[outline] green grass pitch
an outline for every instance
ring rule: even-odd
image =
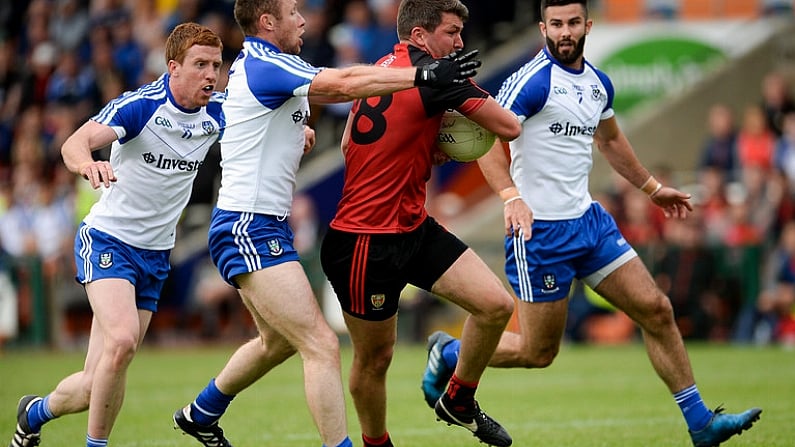
[[[477,395],[483,409],[505,426],[514,438],[514,446],[641,447],[690,446],[690,441],[678,407],[653,371],[640,344],[625,346],[564,346],[555,364],[544,370],[488,369]],[[711,408],[723,404],[732,413],[757,405],[765,410],[753,429],[729,441],[726,446],[792,446],[795,439],[795,352],[775,347],[760,348],[719,345],[688,345],[700,391]],[[157,447],[198,446],[197,442],[172,428],[171,413],[191,400],[225,362],[235,346],[163,349],[146,346],[139,352],[129,372],[126,399],[110,441],[113,447],[153,446]],[[258,446],[321,446],[303,399],[301,362],[295,356],[235,399],[221,424],[235,447]],[[474,447],[480,445],[466,430],[438,422],[422,398],[419,385],[426,354],[422,346],[402,344],[397,347],[389,378],[388,427],[397,447]],[[11,351],[0,354],[0,443],[8,442],[13,432],[17,400],[23,394],[49,392],[60,378],[82,367],[83,353],[66,353]],[[42,431],[42,446],[53,447],[85,445],[86,412],[51,421]],[[348,404],[349,431],[356,446],[361,446],[358,424],[349,399]],[[351,357],[350,347],[344,347],[342,355],[345,381]]]

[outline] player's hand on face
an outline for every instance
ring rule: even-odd
[[[510,201],[504,205],[504,213],[505,235],[514,235],[514,237],[520,230],[525,241],[530,240],[532,236],[532,224],[534,219],[532,209],[520,198]]]
[[[682,219],[686,218],[689,212],[693,211],[693,207],[690,201],[691,195],[677,190],[670,187],[663,187],[650,197],[653,203],[661,207],[666,218],[673,218]]]
[[[435,60],[431,63],[418,67],[415,79],[415,86],[427,86],[437,88],[467,83],[469,79],[477,74],[477,70],[481,65],[481,61],[475,57],[478,55],[478,50],[473,50],[464,54],[455,51],[444,57]]]
[[[312,150],[314,146],[316,141],[316,137],[314,129],[308,126],[304,126],[305,140],[304,149],[303,151],[304,155],[308,153]]]
[[[93,189],[98,189],[101,185],[107,188],[109,187],[111,182],[117,181],[111,165],[108,161],[93,161],[85,163],[80,167],[79,172],[81,176],[89,181]]]

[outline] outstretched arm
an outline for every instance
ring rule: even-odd
[[[693,210],[692,205],[689,200],[691,196],[674,188],[664,186],[652,176],[646,168],[641,164],[628,140],[619,127],[614,117],[601,121],[596,131],[594,138],[596,144],[613,169],[633,185],[645,192],[656,205],[662,208],[666,217],[686,218],[689,211]]]
[[[392,68],[370,65],[358,65],[342,68],[326,68],[315,76],[309,88],[310,101],[317,103],[326,103],[345,102],[359,98],[380,96],[418,86],[427,86],[437,88],[468,82],[468,78],[476,75],[481,63],[476,57],[479,52],[476,50],[460,55],[454,52],[444,58],[436,59],[432,63],[417,67],[408,67]]]

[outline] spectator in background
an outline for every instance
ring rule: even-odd
[[[768,273],[770,279],[759,297],[755,312],[747,312],[738,322],[740,331],[740,341],[748,341],[752,340],[758,343],[767,343],[773,341],[781,341],[792,345],[795,341],[795,306],[795,261],[795,222],[791,221],[786,224],[772,254]]]
[[[760,4],[761,14],[767,16],[793,14],[793,4],[792,0],[760,0]]]
[[[724,171],[728,181],[737,177],[736,171],[739,167],[737,161],[737,132],[734,114],[726,104],[718,103],[710,107],[707,120],[707,137],[703,144],[697,169],[701,171],[710,167]]]
[[[0,182],[7,180],[7,171],[10,167],[12,137],[16,117],[20,106],[21,96],[20,78],[21,74],[20,68],[17,63],[14,47],[10,41],[2,41],[0,45]]]
[[[12,185],[6,210],[0,217],[0,243],[7,254],[14,258],[33,257],[40,255],[40,249],[46,248],[39,246],[36,231],[39,227],[35,223],[39,195],[43,187],[38,170],[32,164],[21,163],[16,165],[12,175]]]
[[[763,240],[762,233],[762,229],[755,224],[750,213],[752,197],[747,197],[743,188],[735,184],[732,189],[737,191],[729,194],[728,207],[726,211],[728,224],[725,230],[721,244],[729,248],[756,245],[760,244]]]
[[[365,55],[365,59],[373,59],[374,62],[383,55],[391,52],[395,44],[398,43],[398,37],[394,27],[397,20],[397,16],[399,4],[399,0],[369,0],[368,3],[373,14],[374,20],[373,33],[374,39],[373,44],[369,50]]]
[[[783,123],[783,116],[789,112],[795,112],[795,100],[792,95],[791,88],[787,80],[782,73],[774,71],[766,75],[762,82],[762,96],[761,107],[763,108],[768,128],[777,136],[781,136]]]
[[[774,167],[785,176],[790,191],[795,191],[795,110],[785,113],[782,119],[782,134],[776,141],[773,160],[774,160]]]
[[[617,224],[621,233],[630,244],[635,247],[642,259],[649,260],[646,255],[649,250],[659,242],[660,236],[652,219],[654,214],[658,211],[649,200],[647,195],[640,191],[634,188],[626,192],[623,198],[623,207],[624,213],[620,220],[617,219]]]
[[[779,208],[785,201],[786,184],[780,174],[767,171],[756,164],[743,169],[742,183],[733,184],[727,194],[728,203],[738,203],[743,202],[748,209],[746,215],[759,234],[768,237],[777,237],[776,229],[780,229],[779,216]]]
[[[176,0],[176,7],[163,19],[164,33],[170,33],[178,24],[186,22],[200,22],[202,11],[202,0]]]
[[[710,304],[720,300],[716,259],[704,244],[703,222],[697,211],[686,220],[671,220],[667,222],[664,236],[663,255],[656,264],[654,275],[655,282],[669,298],[674,309],[675,320],[684,339],[708,339],[713,324]]]
[[[26,58],[31,56],[36,47],[45,42],[50,41],[49,22],[51,14],[50,4],[48,0],[31,0],[24,17],[25,18],[24,25],[19,36],[19,54]]]
[[[673,20],[677,18],[680,12],[681,7],[680,0],[645,0],[645,6],[646,16],[651,19],[666,20]]]
[[[302,50],[302,57],[308,62],[315,66],[323,67],[333,65],[335,55],[335,51],[333,46],[328,39],[329,23],[328,17],[322,8],[318,7],[308,7],[303,14],[306,21],[305,32],[302,36],[304,43]]]
[[[345,5],[343,20],[334,27],[344,28],[349,37],[349,43],[355,46],[358,62],[373,63],[377,61],[383,54],[373,54],[372,49],[376,43],[375,24],[372,13],[366,1],[367,0],[351,0]],[[344,60],[343,63],[350,63],[350,60]],[[338,63],[338,66],[346,66]]]
[[[726,194],[728,172],[718,167],[712,166],[707,166],[698,171],[698,192],[696,196],[696,202],[699,207],[703,217],[705,232],[705,242],[711,246],[718,245],[724,239],[727,228],[729,224],[727,215],[728,205]]]
[[[97,84],[98,94],[97,101],[94,105],[94,110],[120,95],[124,90],[125,82],[123,76],[115,65],[113,58],[113,48],[107,28],[101,27],[92,28],[90,39],[90,66],[95,78]]]
[[[35,105],[44,106],[47,101],[47,87],[58,60],[58,51],[56,46],[50,41],[45,41],[40,43],[34,48],[22,77],[21,82],[22,94],[20,105],[24,106]]]
[[[109,27],[112,36],[113,46],[113,58],[115,66],[123,77],[125,84],[125,89],[133,89],[143,80],[142,75],[144,71],[145,52],[143,47],[136,41],[132,23],[132,19],[129,11],[123,10],[106,17],[105,25]]]
[[[56,103],[67,106],[71,106],[81,118],[90,115],[94,110],[94,106],[99,100],[99,91],[93,71],[90,66],[82,64],[77,53],[73,50],[62,50],[56,67],[48,82],[46,92],[46,99],[48,104]]]
[[[744,110],[742,122],[737,138],[737,154],[740,166],[743,169],[750,167],[757,167],[766,172],[772,167],[772,158],[776,135],[768,125],[767,119],[763,108],[756,104],[746,106]]]
[[[87,36],[90,23],[90,19],[87,10],[83,8],[80,1],[76,0],[55,0],[54,10],[49,19],[49,35],[52,40],[58,42],[59,47],[63,50],[68,52],[77,50],[84,42]]]

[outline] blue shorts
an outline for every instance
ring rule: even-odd
[[[225,280],[234,287],[240,288],[234,279],[237,275],[252,272],[290,261],[299,261],[299,257],[293,245],[294,236],[286,218],[247,212],[228,211],[215,208],[212,214],[209,232],[209,249],[212,260]]]
[[[112,278],[126,279],[135,287],[137,308],[156,312],[161,290],[170,270],[169,258],[171,250],[151,250],[136,248],[108,234],[88,226],[82,222],[77,232],[74,245],[74,253],[77,272],[75,279],[83,285],[97,280]]]
[[[580,279],[592,288],[599,284],[605,277],[637,255],[633,249],[620,233],[614,219],[595,201],[584,215],[576,219],[553,221],[533,221],[531,240],[525,242],[520,232],[514,236],[508,236],[505,241],[506,259],[505,269],[507,278],[520,300],[528,302],[556,301],[567,297],[574,278]]]

